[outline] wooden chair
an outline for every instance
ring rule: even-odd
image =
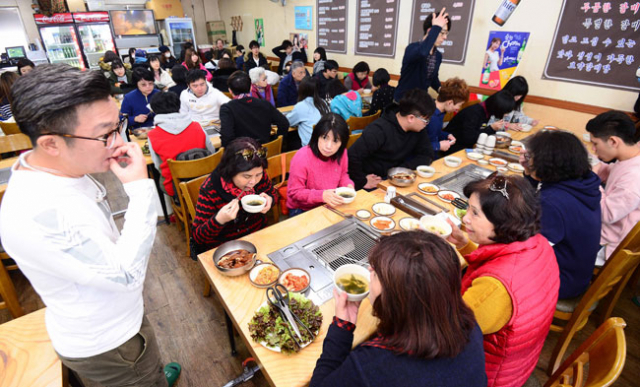
[[[233,99],[233,97],[231,93],[227,91],[222,91],[222,93],[230,99]]]
[[[291,161],[296,153],[298,151],[291,151],[268,158],[267,174],[274,184],[274,188],[278,189],[286,185],[287,182],[286,177],[287,173],[290,171]],[[275,201],[272,206],[272,211],[275,222],[279,221],[280,210],[278,201]]]
[[[220,162],[224,148],[220,148],[217,152],[209,156],[200,159],[185,161],[177,161],[170,159],[166,160],[171,173],[175,191],[179,202],[179,206],[172,200],[172,207],[177,218],[178,228],[181,223],[185,231],[187,250],[187,256],[190,256],[189,238],[190,240],[190,222],[184,210],[185,206],[184,200],[178,188],[181,181],[198,177],[210,174],[217,166]]]
[[[269,158],[278,155],[282,152],[283,136],[281,135],[276,138],[277,139],[265,144],[263,144],[263,147],[267,148],[267,158]]]
[[[481,102],[481,100],[477,99],[475,100],[467,101],[461,106],[460,110],[462,110],[467,107],[477,104]],[[443,122],[449,122],[455,115],[454,111],[449,113],[446,113],[443,119]]]
[[[275,63],[272,63],[270,66],[270,68],[272,72],[276,72],[277,74],[279,67],[279,62]]]
[[[550,330],[562,332],[552,353],[547,371],[548,375],[553,374],[562,363],[562,359],[574,335],[585,325],[590,315],[598,302],[608,295],[615,295],[619,293],[640,263],[640,251],[633,252],[629,250],[618,248],[605,264],[602,270],[591,284],[585,294],[578,300],[559,300],[553,317],[557,319],[569,320],[564,327],[552,324]],[[632,231],[637,230],[640,226],[636,225]],[[607,310],[611,310],[612,305],[607,305]]]
[[[364,117],[358,117],[352,116],[346,121],[350,132],[352,132],[355,130],[362,130],[368,125],[372,122],[379,118],[381,114],[381,109],[373,115]]]
[[[19,128],[18,124],[14,122],[4,122],[0,121],[0,128],[5,135],[9,135],[18,134],[22,133]]]
[[[356,141],[358,139],[361,137],[362,133],[357,133],[359,134],[351,134],[349,137],[348,143],[347,145],[347,149],[351,147]]]
[[[610,318],[603,324],[557,369],[544,386],[549,387],[585,387],[608,386],[612,385],[620,375],[625,364],[626,352],[626,341],[623,329],[627,326],[622,318]],[[585,367],[588,363],[588,372],[585,372]]]
[[[2,301],[0,303],[0,309],[8,309],[13,318],[16,318],[24,315],[24,311],[20,305],[18,299],[15,289],[7,270],[4,265],[0,263],[0,296],[2,297]]]
[[[0,154],[12,152],[16,152],[33,148],[31,141],[27,135],[21,133],[19,134],[15,134],[4,136],[0,136]]]
[[[180,198],[182,196],[184,203],[184,207],[186,210],[185,217],[189,219],[189,225],[194,218],[195,218],[197,202],[201,186],[208,176],[204,175],[185,182],[185,181],[179,183]],[[205,287],[202,294],[206,297],[210,295],[211,286],[208,280],[205,280]],[[189,239],[187,241],[187,245],[189,245]],[[187,238],[190,238],[189,234]]]

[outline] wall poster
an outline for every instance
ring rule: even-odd
[[[488,89],[499,90],[509,81],[524,57],[526,47],[529,42],[530,33],[526,32],[491,31],[489,37],[482,63],[482,70],[479,87]]]
[[[295,29],[312,30],[312,19],[313,21],[312,14],[312,6],[294,6],[295,24]]]

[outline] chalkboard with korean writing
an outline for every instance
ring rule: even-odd
[[[640,90],[640,86],[635,75],[640,63],[640,1],[604,1],[564,0],[557,26],[553,43],[545,67],[544,78],[629,90]]]
[[[317,10],[317,37],[316,35],[317,46],[324,47],[327,52],[347,53],[347,29],[348,7],[348,0],[317,0],[316,6]]]
[[[355,53],[361,55],[392,57],[395,55],[396,45],[397,29],[400,0],[357,0],[356,29],[356,44]]]
[[[467,44],[473,17],[473,12],[475,5],[475,0],[441,0],[437,1],[413,0],[413,4],[410,33],[410,42],[415,42],[419,41],[424,37],[423,28],[423,21],[430,15],[434,13],[438,14],[444,6],[447,12],[452,22],[452,26],[446,39],[438,49],[443,55],[443,61],[452,63],[463,64],[466,57]]]

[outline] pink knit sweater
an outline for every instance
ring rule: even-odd
[[[597,173],[601,179],[606,183],[606,187],[603,191],[601,200],[602,218],[602,225],[601,244],[606,244],[606,253],[607,259],[626,235],[640,219],[640,155],[630,159],[613,163],[608,165],[603,163]]]
[[[308,210],[318,206],[323,203],[322,195],[324,190],[340,187],[345,187],[354,184],[348,175],[348,158],[346,150],[345,150],[339,162],[330,160],[322,160],[314,155],[309,146],[305,146],[298,151],[292,159],[287,190],[287,207],[291,209],[297,209]]]

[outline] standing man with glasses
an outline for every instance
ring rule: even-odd
[[[429,165],[432,161],[434,156],[433,151],[426,127],[435,109],[435,103],[426,90],[414,89],[407,92],[398,104],[391,104],[380,118],[366,127],[361,136],[348,150],[349,162],[349,176],[354,181],[356,190],[363,189],[375,189],[380,182],[387,177],[387,171],[391,168],[400,166],[415,169],[419,165]]]
[[[15,260],[47,307],[45,318],[52,344],[63,364],[83,377],[109,386],[166,386],[174,383],[180,372],[180,365],[172,363],[163,368],[153,328],[144,316],[143,285],[156,230],[157,213],[153,201],[155,193],[153,181],[147,178],[146,165],[141,149],[136,143],[124,143],[119,133],[123,121],[119,121],[117,104],[110,96],[109,82],[99,71],[81,71],[68,64],[40,65],[30,75],[17,81],[12,90],[14,116],[22,131],[29,136],[34,146],[33,150],[22,154],[12,169],[12,175],[0,210],[0,232],[4,248]],[[110,171],[122,182],[130,200],[121,234],[116,227],[106,197],[106,189],[89,174]]]
[[[445,41],[451,28],[451,20],[443,7],[438,16],[434,13],[426,18],[423,24],[423,28],[424,36],[421,41],[412,43],[407,46],[402,62],[401,73],[394,97],[395,101],[399,101],[407,91],[416,87],[427,91],[430,86],[438,93],[441,86],[438,75],[440,65],[442,61],[442,54],[437,48]]]

